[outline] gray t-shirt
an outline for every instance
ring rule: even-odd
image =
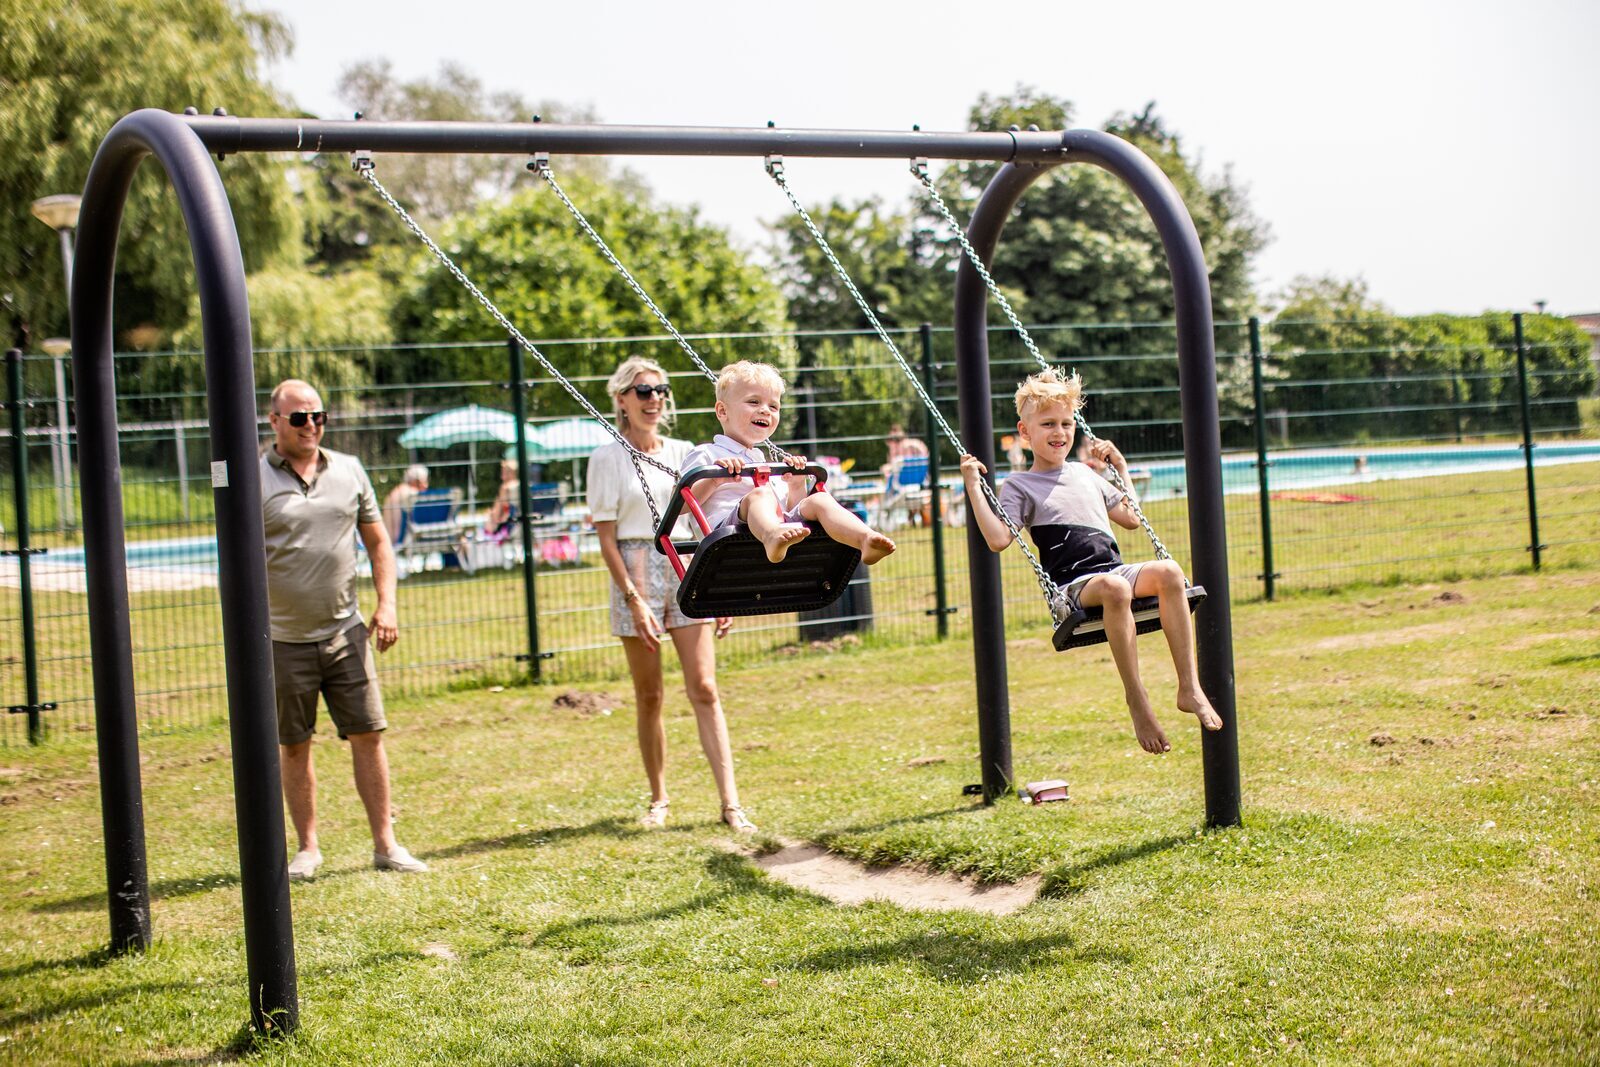
[[[1015,523],[1026,528],[1039,551],[1042,565],[1056,583],[1064,585],[1081,576],[1110,570],[1122,562],[1107,511],[1121,502],[1121,496],[1112,484],[1083,463],[1068,462],[1059,471],[1043,472],[1024,471],[1011,473],[1002,481],[998,495],[1002,507]]]
[[[357,595],[357,524],[381,522],[381,514],[370,479],[357,457],[320,448],[318,466],[310,482],[304,481],[270,443],[260,458],[260,468],[272,639],[280,642],[307,643],[325,640],[360,622]]]

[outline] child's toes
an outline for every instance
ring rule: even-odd
[[[863,563],[870,565],[877,562],[895,551],[896,547],[895,542],[883,534],[874,532],[867,535],[862,544],[861,549]]]

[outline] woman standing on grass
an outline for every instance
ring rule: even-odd
[[[715,675],[715,654],[711,624],[681,615],[676,604],[678,580],[667,558],[653,549],[654,524],[629,452],[615,441],[592,453],[587,467],[588,504],[612,583],[610,609],[612,633],[622,639],[635,689],[638,738],[652,797],[641,822],[648,828],[660,828],[667,822],[669,801],[665,781],[666,738],[662,714],[664,690],[660,651],[662,633],[670,634],[682,666],[687,694],[695,714],[700,740],[720,793],[722,821],[738,832],[751,833],[756,829],[740,805],[725,722]],[[692,443],[663,436],[675,412],[665,370],[648,358],[636,356],[624,360],[607,384],[621,434],[635,448],[677,470]],[[648,464],[640,464],[659,511],[664,511],[675,487],[673,476]],[[731,628],[731,618],[716,621],[715,636],[721,638]]]

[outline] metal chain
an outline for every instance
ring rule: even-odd
[[[661,517],[641,463],[647,463],[671,475],[676,483],[679,471],[635,447],[510,321],[434,241],[377,179],[371,157],[358,153],[353,158],[353,167],[433,254],[519,344],[578,402],[588,415],[596,420],[628,452],[656,527],[660,525]]]
[[[598,249],[705,376],[714,383],[719,379],[717,373],[710,368],[614,252],[561,187],[546,157],[541,152],[528,166],[547,183]],[[770,439],[764,443],[772,458],[786,462],[794,457]]]
[[[939,427],[960,455],[970,452],[948,423],[910,365],[859,290],[824,236],[787,182],[781,160],[769,157],[767,171],[786,195],[791,205],[832,267],[910,382],[921,401],[932,414]],[[1059,623],[1064,616],[1062,592],[1027,545],[1022,533],[1006,512],[988,481],[980,477],[978,482],[991,507],[1003,522],[1031,566],[1054,619]]]
[[[920,159],[912,161],[910,169],[931,196],[935,206],[956,236],[966,256],[1038,365],[1045,370],[1054,371],[1058,370],[1046,360],[1004,295],[932,181],[926,161]],[[1110,480],[1136,515],[1153,546],[1158,560],[1170,559],[1170,554],[1114,466],[1107,464]],[[1074,412],[1076,424],[1090,443],[1098,439],[1080,412]]]

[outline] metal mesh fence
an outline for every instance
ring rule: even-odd
[[[1371,582],[1443,580],[1529,568],[1560,567],[1600,563],[1600,442],[1593,362],[1566,342],[1527,338],[1521,374],[1508,316],[1394,323],[1272,322],[1253,352],[1248,323],[1218,324],[1217,356],[1232,597],[1243,600]],[[584,502],[585,457],[603,438],[575,418],[578,406],[543,378],[528,382],[533,536],[527,547],[504,519],[501,472],[514,422],[508,373],[434,382],[454,367],[509,368],[504,341],[477,344],[257,354],[261,381],[294,375],[318,381],[331,416],[324,445],[360,457],[385,501],[415,463],[429,468],[426,493],[385,515],[399,533],[401,643],[379,660],[386,692],[425,694],[526,680],[534,656],[541,679],[561,684],[626,684],[621,646],[609,631],[609,582]],[[858,578],[846,598],[816,617],[768,616],[744,619],[719,647],[720,662],[735,664],[802,652],[811,641],[918,642],[936,639],[941,580],[954,638],[967,628],[967,540],[956,458],[940,445],[902,372],[870,333],[698,337],[695,345],[713,367],[741,357],[784,364],[790,384],[778,439],[840,471],[832,487],[896,537],[900,550]],[[128,353],[116,359],[134,655],[142,722],[161,729],[203,725],[225,712],[203,373],[196,353]],[[31,559],[39,690],[52,731],[93,729],[84,575],[70,432],[60,433],[54,361],[30,356],[24,364],[25,432],[21,440],[0,426],[0,549],[16,550],[14,451],[26,450],[33,544],[50,550]],[[1127,455],[1145,511],[1181,565],[1189,565],[1178,369],[1171,323],[1030,327],[1046,356],[1084,375],[1089,423]],[[613,366],[627,355],[650,355],[668,368],[679,404],[674,436],[701,442],[716,432],[709,385],[685,364],[671,338],[540,342],[558,366]],[[1029,461],[1015,437],[1011,390],[1035,365],[1011,333],[990,333],[996,454],[1001,472]],[[0,556],[0,703],[25,704],[19,562]],[[916,329],[895,334],[906,357],[924,360],[941,411],[956,425],[952,334],[934,329],[927,353]],[[942,491],[886,467],[888,426],[896,423],[934,448]],[[1009,551],[1002,565],[1009,626],[1043,626],[1049,619],[1026,563]],[[532,553],[538,644],[531,642],[522,559]],[[574,378],[591,401],[608,410],[603,374]],[[24,715],[6,715],[0,745],[25,742]],[[1150,557],[1140,531],[1118,531],[1127,558]],[[359,380],[347,370],[355,362],[383,370]]]

